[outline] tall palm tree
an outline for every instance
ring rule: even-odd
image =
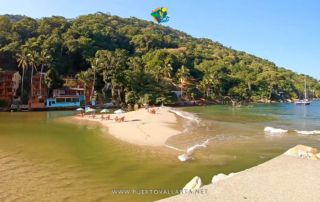
[[[186,68],[183,64],[182,67],[179,69],[178,70],[176,74],[177,78],[178,77],[180,85],[181,93],[181,97],[183,97],[183,89],[187,83],[190,76],[190,73],[188,68]]]
[[[31,95],[31,99],[32,99],[33,93],[33,81],[32,77],[33,79],[34,70],[36,70],[38,63],[38,53],[34,51],[33,51],[27,55],[29,59],[29,64],[31,68],[31,81],[30,85],[31,91],[30,90]]]
[[[99,64],[99,59],[97,58],[98,59],[93,59],[91,62],[91,67],[93,71],[93,79],[92,90],[91,95],[95,94],[94,93],[95,88],[96,76],[96,72],[98,67],[100,63]]]
[[[76,75],[76,79],[82,83],[83,83],[84,87],[84,88],[85,98],[86,96],[86,91],[88,84],[89,86],[90,80],[90,72],[86,71],[82,71],[80,72]]]
[[[40,90],[40,95],[42,98],[42,79],[43,75],[42,74],[45,67],[46,66],[48,65],[51,59],[51,56],[46,52],[48,51],[42,50],[40,53],[39,57],[39,61],[41,65],[40,78],[39,88]]]
[[[21,51],[23,52],[17,54],[17,57],[18,67],[22,69],[22,73],[21,90],[21,99],[23,98],[24,90],[24,82],[25,72],[28,68],[29,64],[28,63],[28,57],[25,51]]]

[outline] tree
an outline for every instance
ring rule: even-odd
[[[296,99],[302,94],[304,89],[303,82],[304,76],[283,68],[277,67],[274,63],[247,53],[226,47],[218,42],[203,38],[195,38],[177,30],[134,18],[122,18],[102,13],[95,13],[71,19],[56,16],[38,19],[34,19],[23,16],[14,16],[10,15],[0,16],[0,66],[4,71],[21,69],[24,78],[30,68],[32,76],[36,67],[41,68],[40,73],[49,67],[62,75],[73,75],[83,72],[87,72],[91,82],[85,86],[95,92],[105,94],[105,98],[120,102],[138,102],[144,98],[152,98],[153,102],[157,104],[161,100],[172,100],[170,93],[179,87],[185,99],[213,99],[217,101],[222,101],[226,99],[244,101]],[[319,80],[307,76],[310,94],[320,97]],[[34,51],[39,53],[39,57],[30,64],[30,58],[25,56]],[[21,93],[25,95],[30,83],[25,81],[21,85]],[[41,74],[40,80],[44,79]]]
[[[180,87],[181,91],[181,97],[183,97],[183,90],[186,86],[188,83],[188,81],[190,77],[190,70],[184,66],[183,66],[177,71],[176,76],[179,80]]]
[[[32,100],[33,98],[33,78],[34,70],[37,70],[38,62],[38,53],[34,51],[33,51],[26,56],[28,56],[29,64],[31,69],[30,90],[30,96]]]
[[[84,91],[86,96],[87,91],[87,87],[90,85],[91,81],[91,72],[89,71],[83,71],[79,72],[76,76],[76,79],[81,82],[84,86]]]
[[[98,68],[100,64],[99,62],[99,58],[94,58],[96,59],[92,59],[91,62],[91,68],[93,72],[93,77],[92,90],[91,95],[93,95],[95,91],[96,77],[97,68]]]
[[[21,51],[23,52],[17,54],[17,57],[18,67],[22,69],[22,74],[21,91],[21,99],[23,98],[24,92],[24,84],[25,72],[28,68],[28,57],[25,51]]]
[[[170,80],[173,74],[178,68],[180,64],[179,65],[178,59],[175,55],[165,50],[155,50],[157,51],[150,52],[143,56],[143,60],[145,64],[145,67],[147,71],[154,75],[154,76],[158,82],[162,79],[165,79]]]
[[[62,87],[64,82],[63,80],[56,70],[52,68],[50,68],[47,72],[45,76],[45,80],[44,80],[49,90],[49,94],[51,94],[51,92],[53,89],[60,88]]]
[[[119,49],[114,50],[116,51],[107,51],[105,50],[97,51],[95,58],[97,60],[98,58],[99,64],[99,71],[101,71],[103,75],[103,79],[105,83],[108,87],[111,87],[112,97],[112,98],[116,100],[120,103],[122,99],[121,98],[121,93],[125,84],[124,75],[124,70],[126,70],[127,65],[126,60],[127,62],[127,54],[128,54],[125,50]],[[117,91],[117,98],[115,98],[115,91]]]
[[[39,58],[39,62],[41,65],[40,76],[40,80],[39,87],[41,95],[40,95],[42,98],[42,83],[43,71],[46,66],[48,66],[51,60],[51,56],[48,54],[46,50],[42,50],[40,53],[38,60]]]
[[[211,90],[213,91],[214,95],[216,98],[226,96],[232,84],[230,74],[230,69],[228,68],[223,64],[218,62],[205,60],[197,67],[200,71],[202,71],[204,75],[201,81],[200,82],[200,86],[203,88],[206,95],[208,97]]]

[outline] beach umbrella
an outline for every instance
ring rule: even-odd
[[[86,113],[91,113],[97,111],[95,109],[91,108],[87,108],[86,111]]]
[[[104,109],[99,112],[101,113],[107,113],[111,111],[107,109],[106,109]]]
[[[125,113],[125,111],[121,109],[116,110],[114,113],[117,114],[121,114]]]

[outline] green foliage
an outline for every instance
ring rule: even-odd
[[[140,97],[139,102],[141,104],[155,104],[156,100],[156,96],[150,93],[148,93],[144,94],[144,95]]]
[[[56,88],[60,88],[62,87],[64,82],[60,75],[59,75],[55,69],[52,68],[48,70],[45,76],[44,81],[48,88],[49,89],[51,90]]]
[[[44,71],[49,68],[45,81],[51,90],[62,85],[61,75],[77,74],[77,78],[88,87],[94,86],[94,90],[119,104],[123,102],[132,104],[137,103],[173,103],[178,99],[171,91],[181,91],[183,100],[211,99],[218,101],[255,101],[282,100],[303,97],[305,75],[301,75],[277,66],[271,62],[252,55],[225,47],[221,44],[208,39],[197,39],[177,30],[134,18],[122,18],[102,13],[80,16],[72,20],[57,16],[37,20],[24,16],[0,16],[0,65],[5,70],[20,70],[27,80],[33,71]],[[320,97],[320,84],[316,79],[307,76],[309,96]],[[31,83],[27,82],[22,84],[21,94],[25,95],[24,88],[30,89]]]

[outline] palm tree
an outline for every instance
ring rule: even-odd
[[[187,68],[183,65],[177,72],[176,75],[178,77],[180,84],[181,94],[181,98],[183,95],[183,89],[184,87],[187,83],[190,76],[189,69]]]
[[[40,90],[40,95],[42,98],[42,76],[43,76],[42,74],[45,66],[47,66],[49,64],[51,57],[47,52],[48,51],[42,50],[39,56],[39,61],[41,65],[40,78],[39,88]]]
[[[22,69],[22,74],[21,91],[21,99],[23,98],[24,90],[24,82],[25,72],[28,68],[29,64],[28,63],[28,57],[25,52],[26,51],[22,51],[22,52],[17,54],[17,57],[18,67]]]
[[[76,75],[76,79],[82,83],[83,83],[84,87],[85,97],[86,95],[86,89],[90,82],[90,72],[86,71],[82,71],[80,72]]]
[[[31,98],[32,100],[33,92],[33,81],[32,77],[33,79],[34,69],[35,71],[38,64],[38,53],[34,51],[33,51],[27,55],[29,59],[29,63],[31,68],[31,81],[30,85],[31,91],[30,89]]]
[[[93,71],[93,79],[92,90],[91,95],[95,94],[94,93],[95,88],[96,76],[96,72],[98,67],[100,63],[99,64],[99,59],[97,58],[98,59],[93,59],[91,62],[91,67]]]

